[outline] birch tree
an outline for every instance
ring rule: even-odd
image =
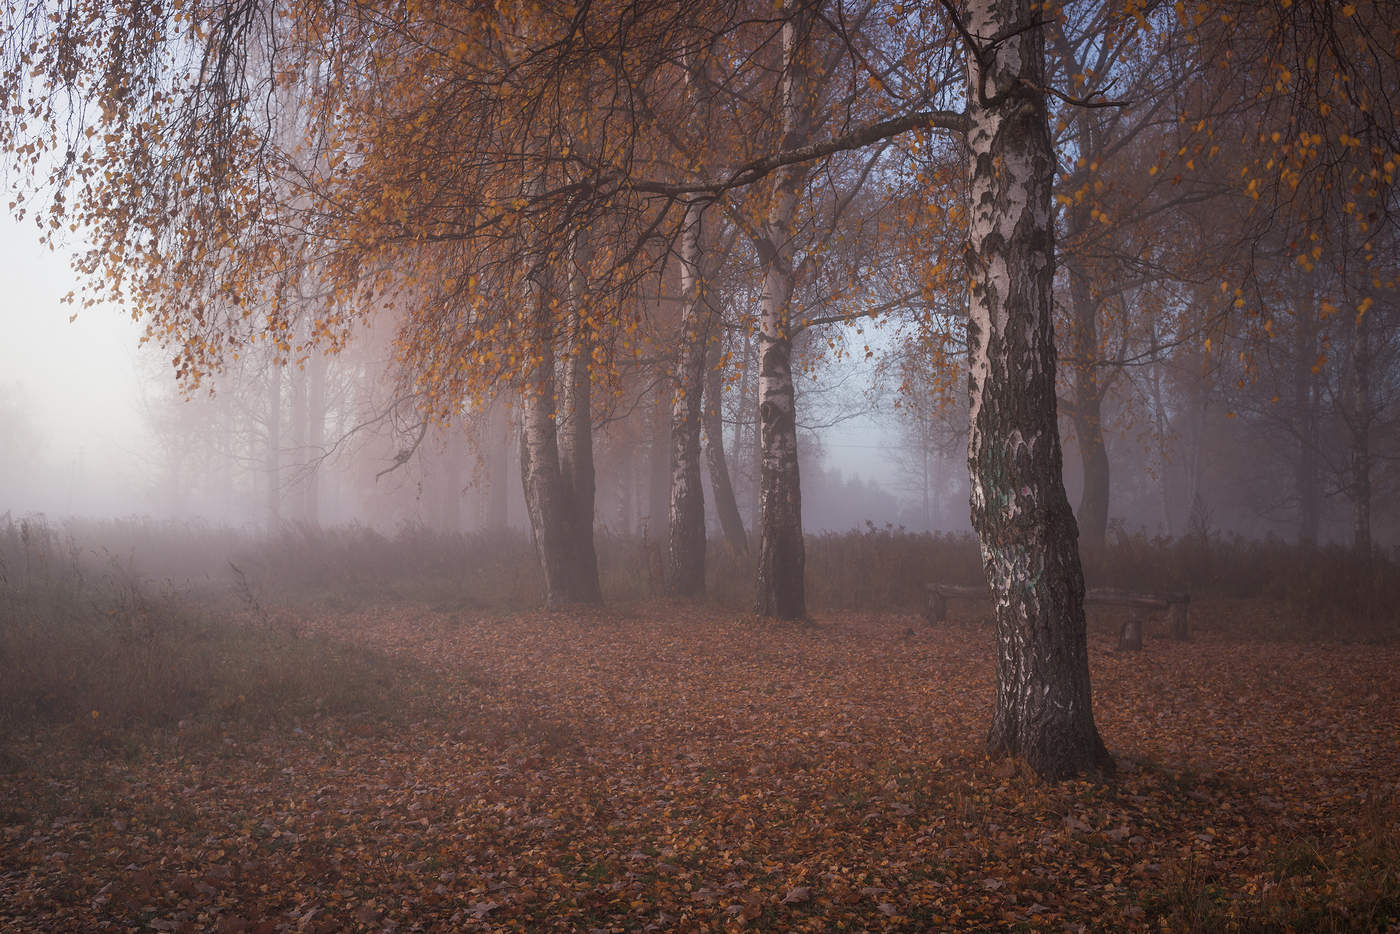
[[[996,697],[988,745],[994,753],[1021,756],[1041,776],[1060,777],[1113,766],[1093,719],[1083,602],[1084,588],[1075,520],[1063,487],[1061,450],[1057,427],[1052,299],[1054,247],[1051,201],[1055,164],[1047,117],[1044,34],[1028,0],[977,0],[968,4],[964,27],[968,68],[968,181],[971,216],[967,257],[970,269],[969,366],[971,510],[994,600],[997,636]]]

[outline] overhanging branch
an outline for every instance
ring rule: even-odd
[[[916,129],[942,129],[957,133],[965,132],[969,122],[964,114],[948,111],[920,111],[871,124],[832,139],[776,153],[749,163],[718,179],[679,183],[650,180],[622,181],[620,186],[634,191],[676,197],[691,195],[718,195],[735,188],[752,184],[783,167],[817,160],[836,153],[858,149]]]

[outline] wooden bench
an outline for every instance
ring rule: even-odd
[[[1136,610],[1170,611],[1170,636],[1179,642],[1189,639],[1189,593],[1178,592],[1151,594],[1104,588],[1095,588],[1085,591],[1085,605],[1127,606]],[[930,625],[946,620],[949,599],[990,599],[991,595],[985,586],[927,584],[925,616]],[[1125,622],[1120,635],[1120,649],[1139,650],[1142,644],[1142,622],[1139,614],[1134,614]]]

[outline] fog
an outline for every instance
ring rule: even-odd
[[[69,264],[76,245],[45,246],[34,224],[0,215],[0,280],[8,285],[0,304],[0,324],[8,338],[0,346],[0,439],[0,512],[13,516],[150,517],[263,529],[267,528],[266,425],[230,427],[240,438],[220,449],[206,438],[210,418],[262,422],[264,415],[250,413],[246,397],[224,405],[223,398],[246,396],[261,377],[235,368],[212,379],[214,394],[202,389],[187,395],[177,383],[163,349],[142,343],[143,326],[118,307],[81,308],[63,299],[79,285]],[[428,439],[410,462],[395,467],[395,455],[406,440],[392,425],[356,432],[352,414],[379,415],[372,401],[359,410],[341,400],[329,414],[329,435],[316,451],[284,448],[277,486],[285,493],[305,488],[308,470],[322,475],[315,520],[327,523],[359,523],[388,532],[405,523],[441,526],[445,483],[452,483],[464,501],[457,528],[471,529],[483,522],[488,453],[479,439],[466,433]],[[872,372],[847,363],[848,373],[833,373],[848,387],[843,397],[808,414],[807,421],[824,426],[804,434],[823,479],[872,487],[871,496],[856,509],[828,509],[820,499],[812,501],[813,530],[844,529],[868,520],[880,525],[902,521],[899,466],[887,456],[898,428],[876,412],[866,392]],[[517,483],[505,485],[509,525],[524,528],[523,499]],[[352,347],[357,378],[366,362],[387,372],[386,356],[370,348],[362,364]],[[621,501],[620,478],[600,477],[599,488]],[[616,529],[620,516],[599,515],[601,525]],[[632,520],[637,529],[651,518],[645,511]],[[291,421],[290,398],[283,419]],[[288,521],[307,516],[293,511]]]
[[[270,475],[267,366],[251,355],[188,396],[176,382],[161,348],[140,344],[142,326],[118,307],[75,308],[62,299],[75,286],[68,249],[41,246],[33,226],[6,218],[3,226],[4,330],[0,510],[15,516],[153,517],[265,531],[282,523],[359,524],[389,532],[406,525],[456,532],[499,526],[526,528],[510,399],[488,415],[466,413],[456,424],[417,436],[419,421],[410,408],[392,406],[390,354],[367,335],[333,360],[286,367],[280,377],[277,466]],[[907,356],[908,332],[889,321],[866,328],[859,340],[873,355],[846,354],[798,381],[805,529],[812,533],[876,526],[921,531],[967,531],[964,406],[958,383],[923,396],[890,390],[891,371]],[[1223,388],[1193,425],[1185,398],[1167,399],[1154,417],[1138,372],[1135,389],[1110,400],[1105,435],[1112,475],[1109,526],[1116,533],[1180,536],[1192,530],[1256,537],[1297,538],[1300,506],[1293,474],[1299,444],[1272,384],[1262,381]],[[645,415],[660,403],[635,394],[614,399],[599,421],[596,524],[610,533],[654,536],[665,521],[665,428]],[[734,381],[725,386],[725,445],[746,530],[754,529],[756,458],[753,414]],[[1322,541],[1346,541],[1351,521],[1342,462],[1324,457],[1318,533]],[[1396,543],[1393,438],[1375,431],[1378,452],[1372,521],[1379,546]],[[1079,503],[1083,475],[1071,425],[1064,421],[1066,483],[1073,503]],[[307,380],[321,380],[320,441],[308,441]],[[1186,393],[1179,374],[1164,366],[1149,374],[1160,391]],[[1392,381],[1379,381],[1379,426],[1390,426]],[[710,536],[719,534],[707,477]]]

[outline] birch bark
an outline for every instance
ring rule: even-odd
[[[569,602],[569,570],[565,557],[566,536],[556,418],[555,361],[550,331],[551,303],[546,271],[537,271],[526,287],[527,300],[536,318],[536,354],[531,377],[522,394],[521,477],[527,511],[544,579],[546,606],[553,608]]]
[[[807,170],[794,164],[777,172],[775,197],[757,244],[764,267],[759,334],[759,408],[760,434],[759,545],[756,605],[758,615],[786,619],[801,619],[806,616],[804,585],[805,550],[802,535],[800,482],[797,449],[794,387],[791,370],[790,308],[795,286],[793,235],[798,204]],[[782,149],[791,150],[807,144],[811,128],[810,94],[805,53],[812,19],[810,11],[796,0],[784,3],[782,105],[783,134]]]
[[[1063,487],[1062,455],[1057,426],[1051,298],[1054,263],[1051,191],[1055,162],[1046,118],[1044,35],[1028,0],[969,0],[966,26],[974,42],[968,52],[968,169],[971,216],[967,256],[970,267],[969,372],[971,512],[994,602],[997,636],[995,707],[988,743],[992,753],[1021,756],[1041,777],[1058,778],[1113,766],[1097,732],[1092,713],[1083,604],[1084,584],[1077,546],[1077,527]]]

